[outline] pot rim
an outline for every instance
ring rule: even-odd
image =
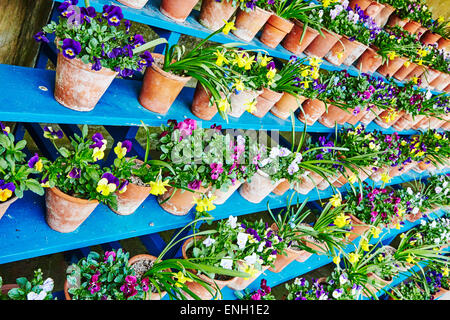
[[[164,55],[160,54],[156,54],[152,53],[152,55],[155,61],[151,64],[150,68],[164,77],[178,82],[186,83],[193,78],[190,76],[182,76],[176,75],[172,73],[164,71],[162,68],[157,65],[156,60],[161,60],[161,58],[164,62]]]
[[[68,201],[76,203],[85,204],[92,204],[97,203],[98,205],[99,201],[97,200],[91,200],[74,197],[67,194],[63,192],[57,187],[55,186],[55,187],[46,189],[48,192],[52,192],[56,194],[58,196]]]

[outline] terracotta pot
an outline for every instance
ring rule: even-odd
[[[423,215],[422,212],[419,211],[418,213],[414,214],[410,213],[412,214],[407,214],[406,216],[406,220],[408,220],[408,221],[413,223],[421,218],[422,218]]]
[[[294,20],[294,25],[291,31],[286,35],[281,44],[285,49],[295,54],[296,55],[300,55],[306,48],[319,34],[318,30],[313,29],[308,26],[302,39],[304,27],[303,23],[297,20]]]
[[[368,279],[368,283],[366,284],[367,288],[370,292],[375,293],[379,291],[380,289],[385,287],[389,285],[393,282],[393,278],[389,281],[387,281],[381,278],[375,274],[373,273],[369,273],[368,275],[367,273]],[[363,294],[365,296],[366,296],[364,292]]]
[[[201,6],[200,14],[199,19],[200,24],[211,30],[215,31],[221,28],[225,25],[224,21],[228,21],[236,10],[238,8],[233,6],[232,1],[228,1],[226,0],[219,2],[215,0],[203,0]]]
[[[395,60],[388,60],[377,69],[377,72],[386,77],[394,75],[399,69],[403,67],[404,64],[407,60],[401,57],[397,57],[393,59]]]
[[[236,17],[235,24],[236,30],[232,30],[232,33],[239,38],[243,40],[248,42],[252,40],[258,32],[264,25],[267,22],[271,15],[271,13],[258,7],[255,7],[254,11],[248,12],[238,9]]]
[[[394,78],[400,81],[407,79],[407,77],[417,66],[418,65],[414,63],[410,63],[407,67],[404,65],[393,75]]]
[[[450,51],[450,39],[446,39],[441,37],[442,38],[438,40],[438,48],[440,49],[444,49],[448,51]]]
[[[315,57],[323,58],[331,49],[341,38],[341,36],[333,32],[328,30],[322,29],[323,36],[319,35],[314,39],[304,51],[304,53],[310,56],[317,56]]]
[[[429,86],[433,88],[438,91],[443,91],[446,87],[448,83],[450,80],[450,74],[442,72],[439,72],[439,76],[434,79],[434,80],[430,82]]]
[[[279,118],[286,120],[290,115],[290,111],[295,112],[296,109],[300,107],[305,100],[306,98],[302,96],[298,96],[296,97],[284,91],[283,95],[279,101],[271,108],[270,112]]]
[[[415,21],[410,20],[410,21],[406,23],[403,27],[404,30],[412,34],[415,34],[419,28],[420,28],[421,24]]]
[[[324,57],[328,61],[334,65],[339,66],[347,59],[349,55],[351,55],[353,51],[359,49],[361,44],[357,41],[350,41],[348,37],[343,35],[341,39],[336,43]]]
[[[166,114],[173,103],[185,85],[192,77],[188,77],[178,76],[161,69],[164,62],[164,56],[159,54],[152,54],[155,61],[152,63],[151,67],[146,68],[139,97],[139,101],[142,106],[151,111],[160,114]]]
[[[289,181],[286,179],[282,179],[282,180],[278,185],[277,187],[272,190],[273,193],[277,195],[282,195],[289,190],[291,186]]]
[[[166,211],[174,215],[184,215],[188,214],[190,210],[194,207],[194,199],[197,198],[208,191],[209,187],[208,188],[202,187],[196,191],[190,191],[182,189],[175,189],[172,187],[168,187],[166,192],[158,197],[158,201],[161,207]],[[166,199],[170,199],[166,201]]]
[[[361,120],[360,120],[362,124],[363,124],[366,126],[372,122],[376,117],[384,111],[384,110],[379,108],[375,106],[372,106],[369,111],[368,109],[365,114]]]
[[[438,41],[441,37],[442,36],[429,30],[427,30],[420,39],[420,40],[424,45],[428,45],[437,43]]]
[[[127,187],[126,191],[122,193],[116,191],[117,199],[117,210],[115,210],[110,207],[112,211],[120,215],[128,215],[133,214],[146,199],[149,195],[152,187],[146,186],[141,186],[130,182]],[[142,165],[143,161],[136,159],[135,158],[134,162]]]
[[[92,70],[92,64],[84,64],[79,58],[71,59],[66,58],[60,51],[57,60],[54,96],[56,101],[68,108],[77,111],[87,112],[93,110],[96,105],[108,88],[118,73],[104,67],[99,71]]]
[[[383,8],[376,17],[375,20],[376,24],[382,27],[383,26],[387,23],[388,20],[391,15],[396,9],[390,5],[386,3],[383,3],[384,7]]]
[[[357,175],[360,179],[362,181],[366,180],[372,173],[371,167],[363,167],[361,168],[357,168]]]
[[[294,182],[294,190],[299,193],[305,195],[309,193],[315,186],[314,184],[309,177],[310,172],[308,171],[306,171],[301,177],[301,178]]]
[[[395,130],[400,131],[407,130],[411,127],[413,123],[413,119],[411,115],[409,114],[405,114],[395,122],[392,126]]]
[[[416,34],[418,39],[420,39],[424,33],[428,30],[426,27],[421,26],[417,29]]]
[[[423,120],[416,124],[413,128],[413,129],[417,130],[421,130],[434,129],[438,128],[443,124],[445,123],[445,120],[440,119],[435,117],[426,117],[428,118],[423,118]]]
[[[448,85],[447,86],[444,90],[446,92],[450,93],[450,84]]]
[[[392,177],[401,176],[399,175],[405,174],[408,172],[418,164],[414,161],[412,161],[412,162],[405,165],[398,165],[394,167],[391,167],[390,171],[389,172],[389,176]]]
[[[16,284],[4,284],[3,286],[2,284],[1,290],[2,291],[0,291],[2,295],[7,295],[10,290],[13,289],[19,288],[20,287]]]
[[[168,17],[177,22],[184,22],[191,12],[199,0],[161,0],[160,9],[161,13]]]
[[[218,111],[217,107],[215,103],[211,105],[210,101],[211,97],[210,93],[206,91],[202,84],[198,81],[196,88],[193,99],[191,107],[191,111],[194,115],[203,120],[209,121],[216,115]]]
[[[247,107],[246,104],[253,101],[260,95],[261,91],[245,90],[243,91],[242,91],[238,94],[232,93],[230,97],[230,110],[228,111],[228,115],[238,118],[242,116],[242,114],[246,111]]]
[[[330,185],[330,183],[332,184],[339,179],[341,175],[339,172],[338,174],[331,176],[327,176],[328,181],[325,179],[322,180],[317,186],[318,189],[323,191],[323,190],[327,189]]]
[[[239,189],[239,192],[243,198],[250,202],[255,203],[259,203],[264,200],[264,198],[268,196],[278,185],[278,184],[282,182],[281,180],[273,183],[271,179],[267,174],[260,170],[258,170],[251,179],[251,182],[247,182],[243,183]]]
[[[144,260],[156,261],[157,257],[147,254],[140,254],[134,256],[129,259],[128,264],[130,267],[139,261]],[[146,300],[161,300],[167,293],[168,292],[162,290],[161,295],[157,292],[147,292],[146,296]],[[168,271],[170,270],[165,270]]]
[[[311,171],[308,171],[308,179],[310,182],[312,180],[314,187],[317,187],[324,179],[324,178],[315,172]],[[310,180],[309,178],[311,178],[311,180]]]
[[[305,123],[310,126],[311,126],[322,116],[326,109],[325,107],[325,103],[322,101],[318,99],[308,99],[303,102],[303,103],[297,117],[301,122]]]
[[[365,116],[367,112],[371,112],[367,110],[368,109],[363,107],[361,108],[360,106],[360,110],[356,115],[352,113],[351,117],[347,120],[347,124],[348,123],[352,125],[355,125]]]
[[[417,124],[422,121],[425,117],[425,115],[418,115],[414,117],[412,122],[410,126],[410,129],[414,129]]]
[[[389,115],[390,111],[388,110],[384,110],[379,116],[379,118],[375,119],[374,122],[381,127],[386,129],[390,127],[401,117],[405,114],[405,111],[397,111],[397,114],[392,120],[388,121],[386,119]]]
[[[350,234],[348,238],[350,242],[354,240],[360,236],[365,232],[370,229],[370,226],[369,226],[365,224],[360,220],[356,217],[350,214],[347,215],[350,217],[353,229],[352,229]]]
[[[286,248],[284,252],[288,255],[281,254],[277,254],[276,259],[273,263],[274,267],[269,267],[269,271],[271,271],[275,273],[279,273],[280,272],[292,262],[301,256],[303,250],[295,250],[290,248]],[[275,223],[271,225],[272,230],[277,231],[278,229],[277,225]]]
[[[227,284],[228,287],[233,290],[243,290],[246,288],[253,282],[270,267],[266,266],[262,266],[262,270],[256,273],[254,276],[247,279],[238,277],[235,277],[234,280]],[[238,261],[238,265],[242,265],[242,261]]]
[[[123,4],[129,7],[136,9],[141,9],[145,6],[148,1],[149,0],[117,0],[118,2]]]
[[[342,63],[343,64],[347,66],[351,66],[357,59],[359,59],[362,54],[367,50],[368,46],[367,46],[364,44],[358,42],[358,47],[354,48],[354,49],[347,57]]]
[[[328,110],[325,112],[323,114],[318,121],[325,126],[329,128],[335,127],[335,123],[340,124],[338,125],[343,125],[352,115],[353,108],[348,108],[345,110],[331,104],[328,104]]]
[[[274,14],[272,14],[266,23],[263,29],[260,39],[264,44],[271,48],[276,48],[288,33],[293,29],[294,23],[293,23]]]
[[[419,173],[421,173],[431,167],[431,165],[433,164],[429,163],[428,164],[422,161],[418,162],[416,167],[413,170]]]
[[[46,220],[48,225],[54,230],[63,233],[67,233],[75,231],[89,216],[99,204],[99,201],[82,199],[73,197],[62,192],[58,188],[54,187],[55,188],[47,188],[45,193],[46,209]]]
[[[390,166],[385,165],[383,166],[377,169],[377,170],[373,172],[370,178],[372,181],[377,182],[381,180],[381,177],[383,173],[388,174],[390,170]]]
[[[242,182],[238,181],[236,181],[234,185],[230,186],[227,191],[222,191],[219,189],[218,189],[214,192],[214,196],[216,196],[216,199],[214,200],[213,201],[214,204],[222,204],[226,202],[231,196],[242,184]]]
[[[441,129],[445,130],[450,131],[450,121],[447,121],[446,123],[441,126]]]
[[[375,19],[382,10],[384,7],[384,5],[375,1],[372,1],[371,3],[364,11],[365,14],[373,19]]]
[[[350,168],[344,167],[343,169],[345,172],[345,177],[344,174],[340,174],[336,181],[332,184],[336,187],[339,187],[344,185],[348,182],[349,182],[346,177],[346,176],[349,177],[356,174],[349,169]]]
[[[420,78],[421,80],[421,84],[420,86],[424,88],[427,87],[431,87],[431,83],[437,78],[440,76],[441,72],[437,70],[430,68],[426,68],[424,73],[422,74]],[[445,80],[445,76],[443,79]]]
[[[364,73],[372,73],[374,72],[381,66],[382,62],[382,58],[373,48],[369,47],[368,47],[366,51],[360,56],[356,65],[357,69]]]
[[[15,196],[4,202],[0,202],[0,220],[6,212],[7,210],[13,202],[14,203],[18,198]]]
[[[409,20],[408,18],[402,19],[397,15],[392,13],[388,20],[387,25],[390,26],[396,26],[403,27],[407,24]]]
[[[435,300],[443,296],[444,295],[448,294],[449,290],[447,290],[441,287],[437,292],[432,295],[433,299],[434,300]],[[450,300],[448,299],[442,299],[445,300]]]
[[[272,90],[267,88],[263,88],[263,90],[261,94],[256,98],[257,102],[256,109],[252,114],[257,117],[261,118],[265,116],[269,110],[271,110],[274,105],[280,100],[283,95],[283,93],[276,92]]]
[[[405,80],[409,80],[413,78],[414,77],[419,78],[425,71],[426,70],[424,66],[418,65],[406,76]]]
[[[355,9],[355,6],[357,5],[362,9],[360,10],[365,10],[372,2],[371,0],[351,0],[348,6],[353,9]]]

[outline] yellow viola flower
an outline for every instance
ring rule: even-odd
[[[4,202],[8,200],[12,195],[13,192],[11,190],[7,189],[0,189],[0,201]]]
[[[258,274],[258,270],[252,265],[249,265],[245,263],[243,263],[243,268],[241,270],[244,272],[249,274],[251,276],[242,279],[247,280],[254,277]]]
[[[306,77],[309,76],[310,72],[310,70],[306,69],[305,69],[303,71],[302,69],[301,75],[304,79]]]
[[[248,101],[243,105],[246,107],[246,111],[250,113],[254,113],[256,111],[257,107],[256,108],[257,102],[258,101],[254,100],[252,101]]]
[[[427,50],[419,49],[418,52],[417,52],[419,56],[424,57],[428,54],[428,51]]]
[[[392,51],[387,54],[387,55],[390,60],[394,60],[397,56],[395,51]]]
[[[38,171],[39,172],[41,172],[43,168],[43,164],[41,160],[40,160],[37,162],[36,163],[34,167],[34,169]]]
[[[336,194],[332,196],[329,200],[329,201],[332,205],[334,207],[338,207],[340,206],[342,201],[341,196],[340,194]]]
[[[408,256],[406,260],[407,263],[411,264],[415,264],[416,262],[413,257],[413,255],[412,257],[409,253]]]
[[[272,69],[268,70],[268,71],[266,75],[267,79],[271,80],[275,77],[276,73],[276,69]]]
[[[311,78],[315,80],[319,78],[319,73],[318,69],[315,69],[311,74]]]
[[[216,62],[215,62],[217,66],[222,67],[224,63],[226,64],[230,63],[229,62],[226,58],[224,54],[218,50],[213,54],[217,56],[217,58]]]
[[[435,133],[434,136],[436,139],[441,140],[442,139],[442,135],[439,133]]]
[[[229,32],[233,30],[236,30],[237,28],[236,29],[235,25],[233,21],[227,22],[226,20],[222,20],[225,24],[222,31],[225,35],[228,35]]]
[[[360,258],[360,254],[353,252],[352,251],[349,255],[348,259],[351,264],[354,264],[358,262]]]
[[[174,276],[177,278],[177,282],[175,284],[176,287],[182,287],[184,283],[189,282],[193,282],[193,280],[188,277],[186,277],[182,271],[180,271]]]
[[[156,196],[164,194],[167,190],[166,187],[170,186],[169,185],[169,180],[165,180],[164,183],[161,179],[157,179],[157,180],[153,182],[152,180],[150,183],[150,188],[151,186],[150,194],[156,195]]]
[[[10,132],[10,127],[6,126],[5,126],[3,130],[4,131],[9,134]],[[45,132],[44,135],[45,137]]]
[[[262,57],[260,62],[259,62],[262,67],[266,67],[268,63],[272,60],[272,57],[270,57],[266,55],[265,55],[263,56]]]
[[[381,176],[381,180],[385,183],[389,183],[390,182],[392,178],[385,172],[385,174],[384,172]]]
[[[122,142],[118,142],[115,148],[114,147],[114,151],[118,158],[121,159],[125,156],[127,152],[127,148],[126,147],[122,147]]]
[[[218,109],[221,111],[225,112],[229,110],[230,106],[230,104],[227,99],[221,99],[218,103]]]
[[[104,151],[97,147],[96,146],[93,150],[93,160],[96,161],[100,160],[104,158]]]
[[[112,183],[108,183],[108,181],[106,178],[102,178],[98,183],[96,190],[99,193],[105,196],[107,196],[115,191],[117,187],[116,184]]]
[[[372,229],[371,227],[370,232],[373,236],[373,238],[379,238],[380,234],[382,231],[382,229],[381,228],[372,226]]]
[[[443,268],[442,269],[442,274],[444,277],[448,277],[449,275],[450,270],[447,266]]]

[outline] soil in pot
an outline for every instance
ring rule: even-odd
[[[261,29],[271,16],[271,13],[256,6],[253,11],[248,12],[238,9],[236,17],[235,24],[236,30],[232,30],[232,33],[237,37],[243,40],[248,42],[252,40],[260,29]]]
[[[303,23],[297,20],[294,20],[294,25],[291,31],[286,35],[281,44],[284,48],[293,53],[297,55],[301,54],[319,34],[317,30],[307,27],[304,35],[302,40],[302,38],[304,27]]]
[[[142,279],[143,275],[153,266],[154,262],[157,258],[151,255],[145,254],[140,254],[142,255],[137,255],[130,258],[129,263],[130,267],[135,271],[135,274],[138,279]],[[146,300],[159,300],[165,296],[167,292],[163,290],[160,295],[156,287],[150,282],[149,285],[150,289],[146,296]],[[168,271],[170,270],[165,270]]]
[[[199,19],[200,24],[213,31],[215,31],[221,28],[225,25],[224,21],[228,21],[236,10],[236,7],[233,6],[232,1],[228,1],[206,0],[202,0],[201,8],[200,12]]]
[[[288,33],[293,29],[294,23],[291,22],[276,15],[272,14],[266,23],[263,29],[260,39],[264,44],[271,48],[276,48]]]
[[[168,17],[177,22],[184,22],[191,12],[199,0],[161,0],[160,9],[161,13]]]

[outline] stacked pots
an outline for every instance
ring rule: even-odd
[[[166,192],[158,197],[158,201],[161,207],[166,211],[174,215],[178,215],[179,216],[188,214],[190,210],[194,207],[194,200],[200,197],[207,192],[208,192],[209,188],[201,187],[196,191],[192,190],[192,191],[182,189],[178,189],[171,187],[169,187]]]
[[[191,112],[200,119],[209,121],[216,115],[218,111],[217,107],[215,103],[211,104],[211,95],[209,91],[207,91],[200,82],[198,82],[196,88],[193,99],[191,107]]]
[[[250,202],[255,203],[259,203],[264,200],[264,198],[268,196],[282,181],[272,182],[270,176],[261,170],[258,170],[253,176],[250,182],[246,182],[239,188],[239,192],[243,198]]]
[[[323,101],[316,99],[307,99],[307,100],[303,102],[300,112],[298,114],[298,118],[301,122],[305,123],[310,126],[314,124],[322,115],[326,110],[325,104]]]
[[[294,23],[293,23],[274,14],[272,14],[265,24],[263,31],[261,35],[260,40],[266,45],[271,48],[276,48],[288,33],[293,29]]]
[[[123,4],[129,7],[136,9],[141,9],[145,6],[148,1],[149,0],[117,0],[118,2]]]
[[[128,264],[128,265],[134,269],[136,269],[142,264],[143,265],[148,265],[153,263],[157,258],[154,256],[147,254],[139,254],[129,259]],[[162,291],[160,295],[158,292],[150,292],[150,291],[146,293],[146,300],[161,300],[167,293],[166,291]],[[140,273],[144,274],[147,270],[143,270],[138,272],[135,270],[135,272],[138,278],[142,278],[141,277]]]
[[[279,101],[271,108],[270,112],[277,117],[285,120],[290,116],[291,112],[295,112],[302,104],[305,100],[306,98],[302,96],[294,96],[286,92],[285,92]]]
[[[234,184],[234,185],[227,187],[229,188],[225,191],[218,189],[214,192],[214,196],[216,197],[213,201],[214,204],[222,204],[226,202],[232,195],[242,184],[242,182],[238,181],[237,180]]]
[[[366,51],[361,55],[356,65],[356,66],[361,72],[366,73],[373,73],[381,66],[383,61],[381,56],[377,53],[378,48],[374,47],[368,47]]]
[[[199,17],[199,21],[202,25],[211,30],[215,31],[223,27],[225,23],[224,21],[228,21],[234,13],[236,11],[236,7],[233,6],[232,1],[224,0],[225,1],[207,0],[203,0]]]
[[[352,116],[352,112],[353,108],[350,107],[346,109],[343,109],[339,107],[335,106],[331,104],[328,104],[328,106],[327,111],[323,113],[323,114],[318,121],[325,126],[329,128],[333,128],[336,124],[342,125],[346,123]]]
[[[311,43],[320,33],[314,29],[307,27],[304,33],[304,24],[298,20],[294,20],[294,25],[291,31],[286,36],[283,40],[281,44],[285,49],[295,54],[296,55],[300,55]]]
[[[257,103],[256,105],[256,109],[252,114],[260,118],[264,117],[281,98],[283,95],[283,93],[276,92],[272,90],[267,88],[263,88],[263,90],[261,94],[256,98]]]
[[[161,13],[168,17],[177,22],[184,22],[191,12],[199,0],[161,0],[160,9]]]
[[[348,58],[354,61],[362,54],[362,49],[366,49],[367,47],[355,40],[351,41],[347,36],[342,36],[342,38],[337,42],[334,45],[330,50],[324,57],[328,61],[333,64],[339,66],[347,60]]]
[[[399,69],[403,67],[403,66],[406,61],[406,59],[401,57],[396,57],[392,60],[388,60],[378,68],[377,72],[378,72],[385,77],[394,75]]]
[[[310,56],[315,56],[319,58],[323,58],[331,49],[341,38],[341,36],[331,31],[323,29],[322,32],[324,36],[320,35],[315,38],[304,51],[304,53]]]
[[[243,11],[245,10],[238,9],[236,17],[235,24],[236,30],[232,30],[232,33],[237,37],[243,40],[248,42],[252,40],[260,29],[261,29],[272,15],[269,11],[264,10],[256,6],[255,9],[249,12]]]

